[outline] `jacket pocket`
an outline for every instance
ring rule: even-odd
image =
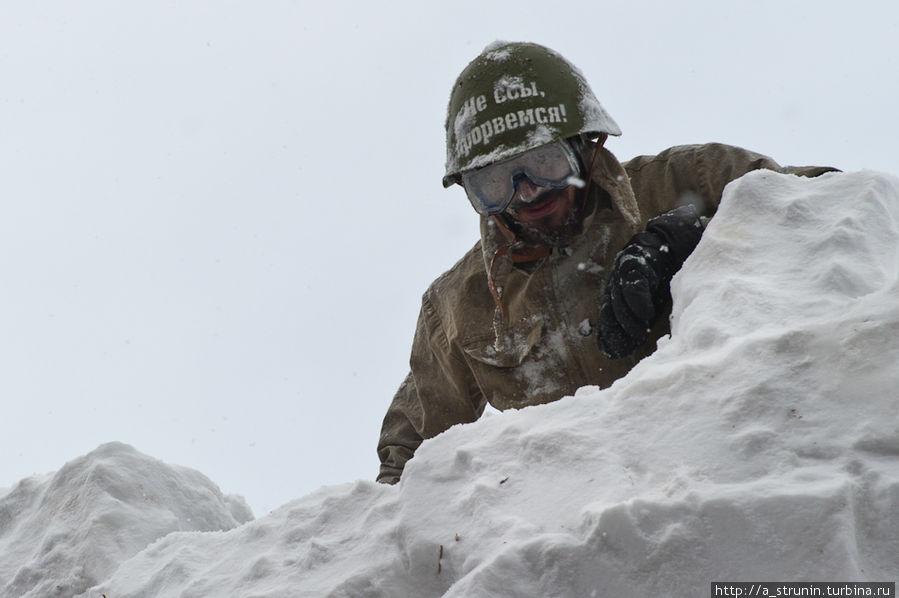
[[[461,341],[460,345],[467,356],[476,361],[489,366],[503,368],[513,368],[521,365],[541,338],[543,334],[543,318],[539,316],[531,316],[518,322],[513,326],[504,326],[499,337],[493,332],[472,335]]]

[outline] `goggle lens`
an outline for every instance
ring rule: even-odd
[[[519,180],[524,177],[537,186],[558,189],[572,184],[571,178],[579,175],[580,167],[575,154],[567,142],[560,141],[532,149],[510,159],[462,174],[462,182],[470,201],[477,212],[484,215],[496,214],[505,210],[511,202],[515,194],[515,188]]]

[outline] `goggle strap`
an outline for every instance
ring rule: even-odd
[[[588,199],[594,172],[600,152],[600,146],[605,141],[604,137],[600,137],[592,146],[593,151],[593,155],[591,159],[590,167],[587,173],[583,196],[583,201],[586,203]]]

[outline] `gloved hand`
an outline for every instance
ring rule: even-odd
[[[645,231],[634,236],[615,258],[598,319],[598,341],[601,351],[610,358],[617,359],[629,355],[646,341],[649,330],[670,301],[670,281],[699,242],[703,229],[699,216],[692,205],[683,206],[650,220]]]

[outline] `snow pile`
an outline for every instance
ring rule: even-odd
[[[251,519],[252,515],[242,499],[224,496],[208,478],[192,470],[164,465],[123,444],[111,443],[67,464],[53,475],[26,479],[0,497],[0,595],[7,597],[27,597],[71,596],[82,592],[109,576],[119,565],[157,539],[177,531],[203,532],[231,529]]]
[[[756,171],[729,186],[719,212],[674,284],[673,337],[625,378],[606,391],[587,388],[557,403],[489,416],[424,443],[396,488],[361,482],[323,489],[236,528],[241,518],[200,476],[171,478],[147,500],[138,488],[169,470],[119,445],[105,447],[54,476],[57,493],[49,493],[50,480],[27,480],[2,499],[0,585],[10,597],[39,586],[47,596],[55,585],[84,589],[71,579],[103,580],[83,597],[224,596],[459,597],[708,595],[711,581],[894,581],[899,573],[899,235],[899,179],[876,173],[829,174],[812,180]],[[103,480],[115,478],[114,483],[89,483],[89,472],[105,461]],[[44,507],[42,497],[57,496]]]

